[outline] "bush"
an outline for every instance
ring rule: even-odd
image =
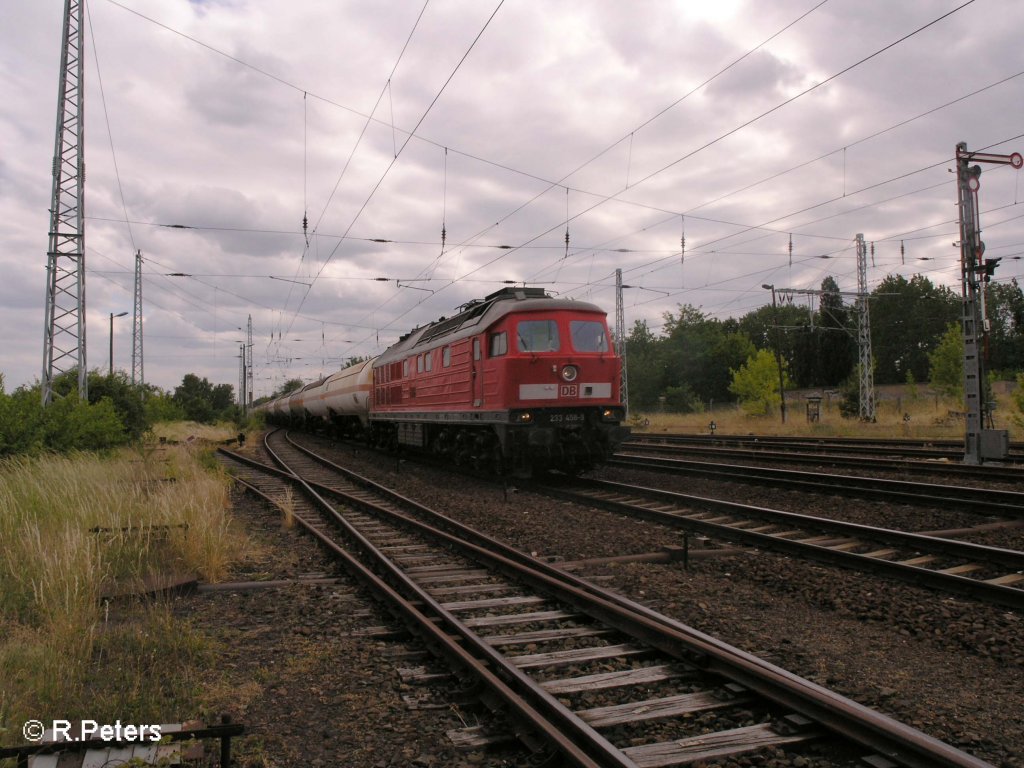
[[[105,397],[95,404],[84,402],[78,398],[70,397],[54,402],[44,410],[43,427],[45,449],[58,452],[102,450],[129,443],[130,437],[110,398]]]
[[[757,416],[766,416],[781,404],[781,394],[779,390],[779,367],[774,355],[766,350],[759,350],[736,370],[729,369],[733,379],[728,389],[739,397],[741,406],[747,414]],[[783,375],[786,379],[786,384],[792,386],[783,364]]]
[[[170,393],[154,390],[147,393],[144,404],[144,412],[147,423],[150,427],[154,424],[161,422],[181,421],[185,419],[185,412]]]
[[[46,408],[42,407],[39,387],[29,388],[21,387],[9,396],[0,389],[0,456],[23,454],[35,454],[46,451],[59,452],[108,449],[129,442],[131,436],[110,398],[104,397],[96,403],[82,402],[75,393],[56,399]]]
[[[1016,376],[1016,387],[1011,393],[1011,399],[1018,413],[1013,417],[1016,424],[1021,427],[1024,427],[1024,373],[1018,373]]]
[[[665,389],[663,394],[665,407],[665,411],[677,413],[691,413],[698,409],[698,404],[696,396],[690,387],[686,385],[676,387],[671,385]]]
[[[947,397],[960,400],[964,398],[964,341],[960,326],[954,323],[948,326],[945,333],[932,351],[928,353],[930,381],[932,387]]]

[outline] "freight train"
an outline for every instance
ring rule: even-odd
[[[270,422],[330,430],[340,435],[357,436],[378,447],[419,449],[460,465],[492,473],[522,475],[550,469],[577,474],[603,462],[629,433],[621,400],[621,359],[612,348],[605,312],[593,304],[552,297],[539,287],[506,288],[460,307],[460,312],[409,332],[377,358],[366,360],[260,406]]]

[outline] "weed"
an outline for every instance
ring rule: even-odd
[[[196,573],[209,582],[223,578],[231,561],[245,548],[245,537],[232,526],[228,513],[228,482],[224,474],[203,471],[191,447],[178,446],[158,451],[125,449],[115,457],[80,454],[11,459],[0,462],[0,680],[0,744],[20,740],[19,723],[29,719],[122,717],[145,723],[151,717],[180,717],[196,686],[188,671],[203,655],[201,644],[189,628],[174,620],[166,606],[137,609],[138,622],[108,624],[101,596],[104,592],[130,590],[156,576]]]

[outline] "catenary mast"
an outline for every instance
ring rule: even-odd
[[[65,5],[57,111],[47,266],[42,379],[42,402],[44,406],[52,402],[54,378],[77,368],[79,397],[87,399],[84,215],[84,91],[82,45],[82,0],[66,0]]]
[[[133,386],[137,385],[141,387],[144,383],[143,342],[143,317],[142,294],[142,253],[138,249],[135,258],[135,272],[134,295],[132,357],[132,365],[131,382]]]

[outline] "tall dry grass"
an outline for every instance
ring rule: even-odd
[[[201,466],[196,450],[184,445],[157,450],[125,451],[113,458],[86,454],[12,459],[0,463],[0,742],[18,741],[24,719],[96,718],[103,714],[140,717],[157,712],[118,712],[113,702],[132,700],[140,710],[159,708],[160,693],[147,679],[153,674],[152,659],[142,660],[137,653],[140,645],[194,651],[187,627],[178,626],[167,609],[152,608],[144,621],[143,639],[107,623],[102,594],[127,590],[160,576],[195,572],[206,581],[218,581],[245,546],[243,535],[232,528],[228,512],[228,479]],[[159,663],[178,664],[174,653]]]
[[[964,422],[950,416],[950,412],[963,411],[963,403],[929,394],[909,393],[897,399],[881,399],[876,402],[876,420],[872,424],[841,416],[837,400],[821,402],[819,421],[812,423],[807,420],[806,401],[787,402],[787,421],[783,424],[777,411],[770,416],[758,417],[747,415],[739,406],[731,404],[698,413],[678,414],[631,410],[631,425],[635,431],[643,431],[685,434],[709,434],[710,421],[715,421],[717,434],[753,434],[836,437],[961,439],[964,432]],[[1010,430],[1011,439],[1021,440],[1022,430],[1012,417],[1016,411],[1008,395],[996,395],[995,428]],[[904,420],[905,413],[910,416],[909,421]]]

